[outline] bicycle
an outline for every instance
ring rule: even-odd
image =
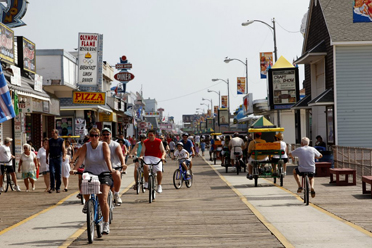
[[[82,194],[86,195],[90,195],[89,200],[86,202],[87,206],[87,228],[88,242],[93,244],[94,238],[94,229],[96,228],[97,237],[100,238],[102,237],[103,221],[103,217],[101,208],[99,204],[98,198],[98,194],[101,193],[99,189],[101,187],[94,187],[93,183],[91,183],[94,177],[97,177],[98,181],[98,176],[88,171],[84,171],[84,173],[88,173],[90,178],[89,178],[87,186],[84,188],[82,184]],[[109,212],[110,210],[109,219],[109,224],[113,218],[113,212],[112,214],[113,206],[113,195],[110,189],[108,196]],[[99,175],[105,176],[111,175],[111,172],[104,172]],[[75,172],[75,174],[84,174],[81,172]]]
[[[137,170],[136,187],[136,192],[138,195],[140,191],[140,187],[143,194],[144,192],[145,194],[144,181],[144,172],[143,163],[142,163],[138,166]],[[137,159],[138,161],[138,158]]]
[[[235,149],[237,147],[241,147],[239,146],[234,146],[234,151],[235,161],[235,165],[237,173],[238,176],[241,171],[241,168],[244,167],[244,172],[246,172],[246,167],[242,159],[242,153],[240,152],[236,152]]]
[[[166,161],[162,159],[160,159],[156,164],[152,164],[152,163],[147,164],[149,167],[148,185],[149,195],[149,203],[151,203],[155,200],[156,196],[156,192],[155,187],[157,183],[157,173],[154,174],[153,171],[153,166],[157,165],[161,162],[163,161],[165,163]],[[141,166],[143,166],[144,162],[144,161],[141,157]]]
[[[7,171],[8,166],[12,166],[7,164],[13,159],[8,160],[10,161],[0,161],[0,165],[3,166],[4,166],[3,181],[3,185],[1,185],[3,188],[4,192],[7,192],[9,187],[13,192],[15,189],[15,185],[13,181],[11,180],[11,176]],[[1,195],[1,191],[0,193]]]
[[[189,170],[191,174],[187,175],[187,171],[184,170],[182,164],[182,163],[186,161],[186,159],[182,158],[183,159],[178,159],[179,163],[179,168],[174,171],[173,178],[173,182],[174,186],[176,189],[180,189],[182,186],[184,180],[187,188],[190,188],[192,185],[193,181],[193,177],[192,170]]]
[[[310,191],[311,191],[309,179],[309,175],[313,175],[315,173],[307,172],[303,172],[302,175],[302,188],[304,192],[304,196],[303,199],[305,204],[308,205],[309,205],[309,199]]]

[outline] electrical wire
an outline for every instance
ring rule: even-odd
[[[300,31],[290,31],[286,29],[282,26],[280,25],[281,24],[276,21],[276,25],[277,24],[284,30],[289,33],[300,33]]]
[[[164,102],[178,99],[186,97],[197,93],[205,90],[212,87],[222,83],[223,82],[219,82],[215,84],[199,90],[185,95],[172,98],[164,100],[160,100],[156,102]]]

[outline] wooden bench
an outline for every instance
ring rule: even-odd
[[[362,184],[363,194],[365,194],[370,193],[371,195],[371,199],[372,197],[372,176],[363,176],[362,179]],[[371,190],[367,191],[366,188],[366,183],[370,184],[371,186]]]
[[[330,175],[330,183],[336,183],[337,186],[347,186],[356,185],[356,171],[355,169],[343,168],[333,168],[329,169]],[[353,182],[351,183],[348,182],[348,177],[349,175],[353,175]],[[345,179],[344,181],[340,181],[339,175],[341,174],[341,175],[345,175]],[[336,176],[336,181],[333,180],[333,175],[335,174]]]
[[[329,177],[330,175],[329,169],[332,167],[332,163],[330,162],[315,162],[316,169],[316,173],[315,176],[318,177]]]

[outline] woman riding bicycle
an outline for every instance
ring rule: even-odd
[[[99,175],[100,186],[100,190],[103,194],[98,194],[98,198],[100,206],[102,211],[103,219],[103,234],[109,234],[109,208],[107,200],[108,195],[110,187],[113,183],[111,176],[104,176],[100,175],[101,173],[109,171],[109,172],[113,172],[113,171],[110,159],[110,150],[108,144],[105,142],[99,141],[100,131],[96,128],[91,128],[89,135],[91,141],[83,145],[80,149],[80,154],[77,162],[74,167],[74,170],[70,173],[73,174],[78,169],[84,161],[85,167],[85,172],[89,172],[95,175]],[[82,212],[86,213],[87,209],[87,205],[86,203]],[[87,204],[89,198],[89,195],[84,195]]]
[[[137,184],[137,170],[139,166],[139,163],[138,156],[140,156],[143,145],[144,147],[144,142],[146,138],[146,135],[142,134],[140,136],[140,141],[136,143],[136,144],[129,155],[131,157],[137,156],[136,157],[133,161],[135,164],[134,174],[134,178]],[[137,185],[136,183],[133,187],[134,190],[137,190]]]

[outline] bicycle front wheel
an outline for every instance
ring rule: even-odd
[[[137,168],[137,172],[136,183],[136,192],[138,195],[140,191],[141,181],[141,173],[140,168]]]
[[[88,241],[89,243],[93,243],[94,239],[94,231],[95,223],[94,218],[95,214],[94,209],[94,202],[91,198],[87,203],[87,227]]]
[[[173,182],[174,186],[176,189],[180,189],[182,186],[183,180],[182,182],[182,177],[180,169],[176,169],[174,172],[173,177]]]
[[[188,170],[190,171],[190,174],[185,182],[186,187],[189,188],[192,186],[193,180],[193,175],[192,170]]]
[[[96,225],[96,229],[97,237],[100,238],[102,237],[103,223],[102,211],[100,206],[98,203],[98,215],[97,220],[98,218],[98,223]]]
[[[149,203],[152,203],[153,199],[152,190],[154,186],[153,183],[152,176],[153,175],[149,176],[148,180],[148,184],[149,198]]]

